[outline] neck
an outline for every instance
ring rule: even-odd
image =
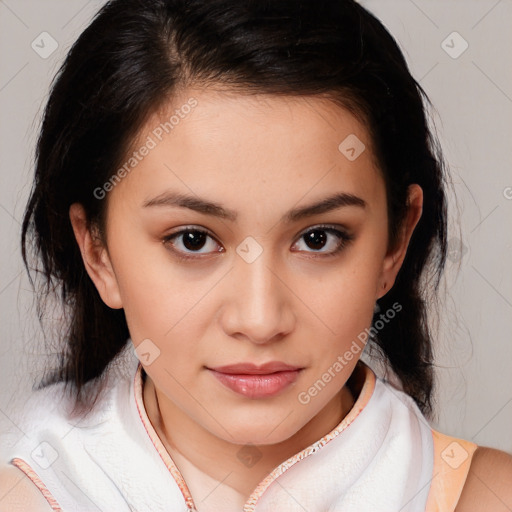
[[[146,375],[143,393],[145,407],[149,418],[163,444],[178,468],[194,496],[194,481],[198,491],[205,495],[204,484],[220,483],[231,488],[233,492],[238,493],[242,506],[262,480],[275,468],[289,458],[323,437],[337,426],[352,408],[356,397],[347,384],[340,391],[325,407],[302,428],[289,438],[277,444],[248,447],[228,442],[214,435],[196,423],[171,401],[156,389],[150,377]],[[251,463],[251,457],[258,457],[257,463]],[[203,487],[197,483],[200,473]],[[212,484],[205,488],[213,488]]]

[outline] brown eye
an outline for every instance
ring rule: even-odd
[[[164,244],[181,259],[188,259],[199,258],[206,254],[213,252],[222,252],[222,247],[219,251],[217,242],[206,231],[194,228],[188,228],[167,236],[163,240]],[[202,251],[203,247],[207,249]]]
[[[325,230],[320,230],[316,229],[307,233],[307,234],[303,235],[305,242],[310,248],[316,251],[322,249],[328,240],[328,237]]]
[[[182,233],[182,241],[183,245],[187,250],[194,251],[201,249],[205,245],[207,234],[203,232],[197,231],[186,231]]]
[[[332,227],[324,226],[317,226],[302,234],[297,244],[303,240],[305,248],[304,251],[307,252],[317,253],[326,256],[334,255],[343,249],[353,237],[344,232]],[[321,250],[325,248],[328,250]],[[306,249],[312,249],[309,251]]]

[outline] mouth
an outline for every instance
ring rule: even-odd
[[[259,366],[252,363],[241,363],[219,367],[211,368],[207,368],[210,373],[222,384],[233,392],[252,399],[257,399],[270,397],[278,395],[296,381],[300,373],[304,368],[293,366],[280,362],[271,362]]]

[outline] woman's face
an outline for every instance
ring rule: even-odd
[[[145,369],[158,391],[195,423],[220,438],[236,443],[271,444],[288,439],[334,401],[360,356],[377,299],[391,288],[404,253],[389,253],[385,183],[375,165],[367,130],[351,114],[325,99],[243,95],[211,91],[187,90],[174,100],[166,113],[150,118],[124,168],[109,193],[106,230],[108,251],[102,252],[102,264],[90,273],[107,305],[124,308],[131,336]],[[278,361],[297,369],[269,377],[228,377],[211,369],[242,363],[262,364]]]

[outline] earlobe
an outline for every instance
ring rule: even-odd
[[[376,299],[383,297],[393,286],[397,275],[404,261],[409,243],[415,228],[422,215],[423,201],[423,192],[420,186],[416,184],[413,184],[408,186],[408,198],[407,202],[408,208],[399,239],[395,245],[385,257],[379,283]]]
[[[75,203],[70,206],[69,213],[70,219],[76,240],[79,246],[85,268],[88,274],[106,305],[113,309],[118,309],[122,308],[122,303],[116,276],[113,269],[107,249],[101,240],[96,230],[89,225],[85,211],[82,205],[78,203]]]

